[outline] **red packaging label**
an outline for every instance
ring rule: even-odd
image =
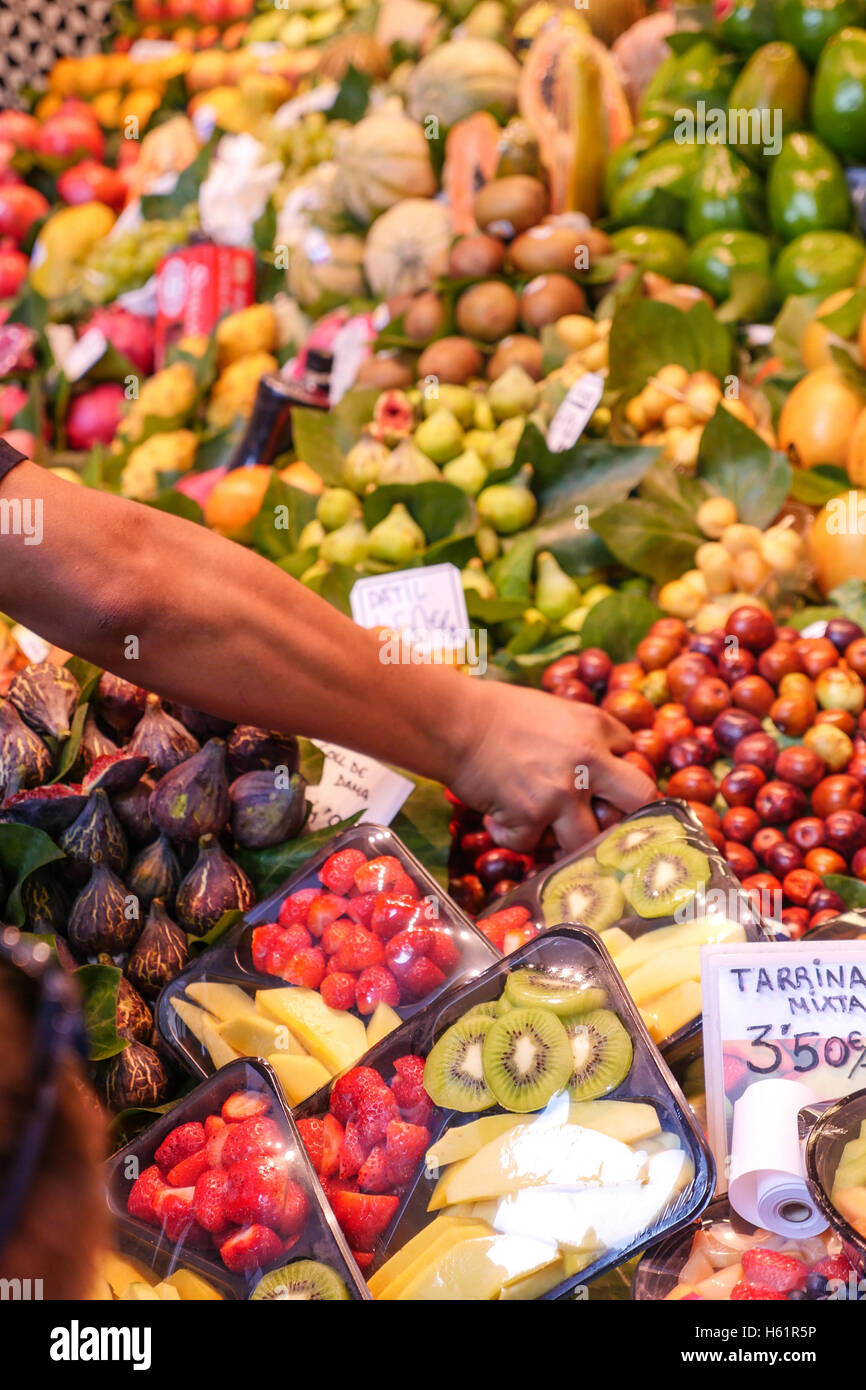
[[[255,302],[255,257],[252,250],[205,243],[187,247],[172,253],[161,262],[156,273],[157,314],[155,328],[155,358],[157,368],[163,365],[168,348],[180,339],[189,336],[209,335],[217,322],[225,313],[242,310]]]

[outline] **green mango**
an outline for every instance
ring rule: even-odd
[[[713,33],[720,43],[745,53],[750,53],[760,46],[773,40],[776,36],[776,23],[773,11],[773,0],[731,0],[731,6],[723,17],[716,20]]]
[[[641,109],[641,116],[651,116],[686,107],[696,107],[701,100],[709,107],[725,106],[738,72],[740,60],[737,55],[722,50],[708,39],[696,36],[696,41],[683,53],[675,55],[671,64],[666,60],[647,89]]]
[[[648,225],[666,227],[671,230],[680,230],[683,224],[686,202],[701,162],[703,151],[698,145],[667,141],[643,155],[637,170],[616,190],[611,207],[612,220],[619,226]]]
[[[678,282],[682,280],[687,270],[689,247],[683,238],[676,233],[662,228],[637,226],[625,228],[613,234],[611,239],[616,253],[644,268]]]
[[[610,206],[617,187],[637,170],[641,158],[645,153],[673,135],[674,121],[671,115],[659,115],[640,122],[635,128],[632,134],[612,155],[608,162],[605,178],[605,205]]]
[[[774,274],[777,291],[782,298],[792,295],[817,295],[822,300],[837,291],[854,286],[866,260],[866,245],[858,239],[839,231],[819,231],[806,234],[789,243],[780,254],[776,263]]]
[[[857,163],[866,159],[866,29],[848,28],[839,32],[826,46],[817,67],[812,94],[812,124],[817,134],[841,159]]]
[[[731,143],[743,159],[766,173],[769,159],[778,152],[783,136],[805,127],[807,114],[810,77],[809,72],[793,45],[774,41],[765,45],[754,53],[740,75],[730,95],[728,106],[730,112],[744,113],[737,121],[738,128]]]
[[[852,207],[844,170],[835,156],[816,136],[802,132],[786,137],[779,156],[773,163],[768,182],[768,206],[773,229],[783,241],[788,242],[807,233],[822,230],[845,230],[850,226]]]
[[[764,223],[764,188],[761,179],[735,152],[722,144],[707,146],[686,208],[685,229],[688,240],[695,242],[714,231],[759,229]]]
[[[693,247],[689,262],[689,279],[721,303],[730,297],[734,275],[740,271],[756,272],[769,277],[771,270],[771,253],[768,238],[754,232],[737,230],[712,233],[704,237]]]
[[[866,5],[863,0],[774,0],[774,15],[779,37],[795,46],[800,54],[810,66],[815,67],[828,41],[843,28],[863,23],[866,18]]]

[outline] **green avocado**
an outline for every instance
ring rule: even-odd
[[[771,41],[777,36],[776,23],[773,11],[773,0],[726,0],[726,4],[716,6],[717,15],[722,11],[721,15],[717,17],[713,32],[715,37],[723,44],[744,53],[750,53],[760,46]]]
[[[695,242],[714,231],[760,229],[764,222],[764,187],[761,179],[734,151],[721,144],[707,146],[686,208],[685,231],[689,241]]]
[[[808,70],[796,51],[789,43],[774,42],[763,46],[752,55],[734,86],[728,105],[736,124],[732,142],[740,156],[762,172],[767,172],[770,158],[779,152],[783,136],[802,128],[806,123],[810,78]]]
[[[844,170],[834,154],[815,136],[802,132],[786,137],[779,156],[773,163],[768,182],[768,205],[773,231],[787,243],[807,233],[823,230],[847,230],[851,222],[852,206]]]
[[[661,65],[645,92],[641,108],[641,116],[676,112],[685,107],[694,108],[700,100],[710,107],[725,107],[741,61],[738,55],[723,51],[708,39],[696,37],[696,41],[684,53],[674,54]]]
[[[837,231],[818,231],[806,234],[789,243],[780,254],[776,263],[774,274],[777,291],[782,299],[790,295],[818,295],[822,300],[836,291],[854,286],[866,260],[866,244],[845,233]]]
[[[703,156],[703,147],[669,140],[649,151],[642,157],[636,171],[614,191],[610,209],[613,222],[616,226],[648,225],[664,227],[678,232],[683,226],[686,202]]]
[[[730,297],[733,279],[736,273],[742,271],[756,272],[767,276],[771,275],[771,254],[769,241],[765,236],[749,231],[733,230],[712,233],[704,237],[693,247],[689,260],[689,279],[721,303]]]
[[[866,3],[862,0],[774,0],[774,14],[778,37],[794,45],[807,63],[814,68],[830,39],[845,27],[861,24],[866,20]]]
[[[670,115],[661,115],[648,118],[638,123],[632,134],[612,155],[608,162],[605,178],[605,201],[609,208],[617,188],[636,171],[643,155],[672,136],[674,131],[674,118]]]
[[[689,248],[684,239],[676,233],[662,228],[637,226],[626,228],[613,234],[612,239],[615,251],[620,255],[648,270],[678,282],[682,281],[687,271]]]
[[[866,29],[848,28],[839,32],[826,46],[817,67],[812,94],[812,124],[819,137],[843,160],[855,162],[866,160]]]

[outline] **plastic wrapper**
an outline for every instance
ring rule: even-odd
[[[853,1094],[827,1109],[811,1130],[806,1147],[806,1167],[809,1184],[816,1201],[842,1243],[845,1253],[863,1278],[866,1274],[866,1088]],[[861,1293],[866,1295],[866,1285]]]
[[[856,910],[852,910],[826,922],[806,934],[809,941],[860,940],[866,937],[866,913]]]

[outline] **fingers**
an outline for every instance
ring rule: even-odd
[[[611,752],[620,755],[633,749],[633,736],[626,726],[603,710],[598,710],[597,714],[600,721],[599,733]]]
[[[554,822],[553,827],[559,846],[564,853],[574,852],[598,834],[598,826],[589,804],[585,798],[576,795],[570,799]]]
[[[543,823],[532,820],[516,826],[505,825],[492,815],[484,817],[484,827],[498,846],[524,853],[530,852],[535,846],[547,826]]]
[[[590,775],[592,793],[611,803],[619,809],[628,814],[658,798],[658,793],[655,783],[636,767],[629,762],[603,755],[593,764]]]

